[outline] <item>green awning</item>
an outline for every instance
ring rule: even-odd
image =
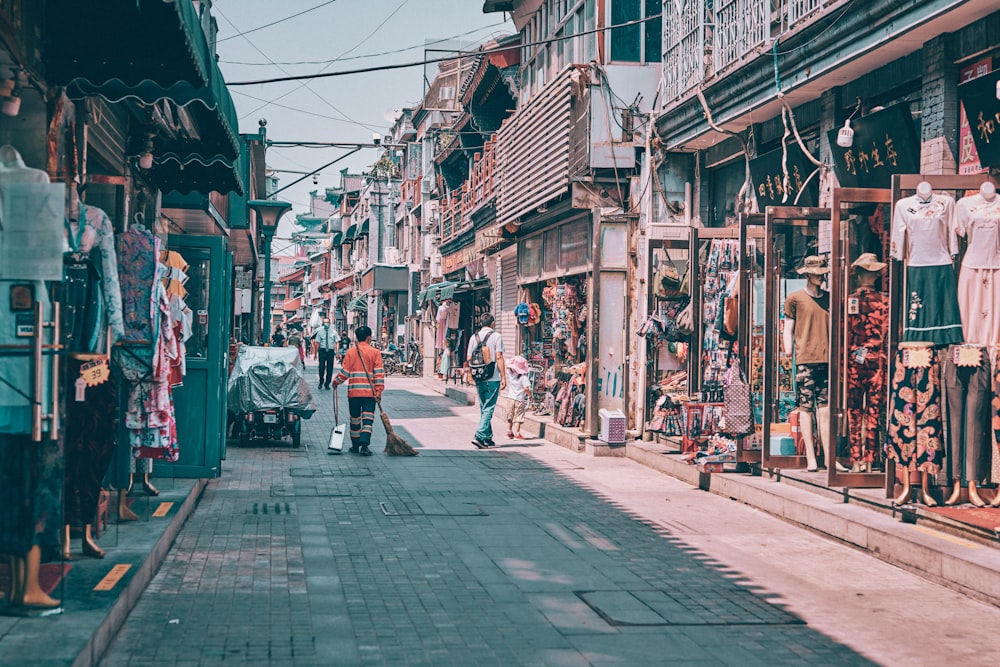
[[[136,86],[147,80],[166,88],[184,80],[199,87],[209,84],[208,64],[213,62],[195,4],[188,0],[49,0],[45,5],[46,44],[46,82],[51,85],[62,85],[81,78],[100,85],[116,79],[128,86]]]
[[[451,283],[441,287],[437,294],[437,298],[442,300],[451,299],[454,297],[457,285],[455,283]]]
[[[357,233],[357,224],[351,224],[344,234],[343,243],[352,243],[356,237]]]
[[[356,236],[367,235],[369,232],[369,220],[365,220],[360,226],[356,232]]]
[[[331,238],[331,246],[338,246],[342,245],[344,236],[343,232],[334,232]]]
[[[367,311],[368,308],[367,299],[365,296],[360,296],[353,299],[348,305],[347,309],[353,311]]]

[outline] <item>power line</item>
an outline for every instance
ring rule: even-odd
[[[501,22],[485,26],[452,36],[429,41],[423,44],[381,52],[348,57],[340,57],[332,59],[316,61],[293,61],[263,62],[249,62],[220,59],[219,62],[247,66],[261,66],[284,65],[290,66],[307,65],[328,65],[336,62],[371,58],[405,52],[447,42],[492,28],[504,26],[507,22]]]
[[[358,147],[344,154],[324,165],[306,174],[300,178],[270,193],[269,196],[273,196],[281,192],[315,174],[360,151],[362,147]]]
[[[321,72],[314,74],[298,75],[246,81],[227,82],[227,86],[239,86],[258,85],[291,81],[299,81],[348,75],[424,66],[430,64],[452,61],[461,57],[474,57],[505,52],[511,50],[544,45],[605,31],[623,28],[644,23],[648,21],[660,19],[663,14],[657,14],[643,18],[612,25],[579,32],[572,35],[565,35],[527,43],[466,52],[457,51],[452,55],[443,57],[426,59],[414,62],[392,64],[332,72]]]
[[[235,89],[233,92],[256,101],[267,103],[243,116],[243,118],[254,113],[262,108],[269,105],[301,113],[312,116],[334,121],[357,125],[371,131],[372,127],[354,119],[344,118],[340,118],[287,105],[281,104],[274,100],[269,101],[263,98],[251,95]],[[283,97],[296,91],[291,91],[281,97]]]
[[[216,40],[216,44],[249,34],[289,20],[323,7],[331,4],[337,0],[328,0],[320,4],[299,12],[243,32],[238,32],[238,34]]]

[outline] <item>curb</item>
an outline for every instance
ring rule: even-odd
[[[196,479],[191,490],[176,512],[144,561],[140,564],[122,592],[118,597],[72,664],[73,667],[96,667],[111,644],[140,597],[162,565],[178,534],[197,504],[209,480],[205,479]]]

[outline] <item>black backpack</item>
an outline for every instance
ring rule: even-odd
[[[490,338],[495,332],[490,332],[485,341],[481,340],[478,333],[475,337],[475,345],[469,359],[469,363],[470,375],[475,382],[483,382],[490,381],[494,374],[496,365],[495,360],[490,358],[492,356],[487,345]]]

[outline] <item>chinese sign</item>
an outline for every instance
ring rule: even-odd
[[[971,126],[963,104],[960,104],[960,122],[958,172],[961,175],[977,174],[986,171],[981,165],[975,145]],[[988,58],[962,69],[960,73],[960,83],[965,83],[990,73],[992,59]]]
[[[852,145],[846,149],[836,144],[839,127],[829,131],[829,139],[834,159],[835,172],[842,187],[881,188],[890,188],[892,174],[917,174],[920,168],[920,146],[915,130],[908,103],[902,103],[851,121],[854,134]]]
[[[808,178],[815,168],[794,140],[787,147],[787,183],[782,162],[783,150],[779,149],[751,159],[750,164],[751,176],[759,208],[762,212],[767,206],[792,205],[812,207],[818,205],[819,177]]]
[[[960,85],[958,90],[960,99],[967,114],[973,141],[978,154],[980,163],[985,167],[1000,165],[1000,102],[997,98],[997,87],[1000,83],[1000,72],[994,72]]]

